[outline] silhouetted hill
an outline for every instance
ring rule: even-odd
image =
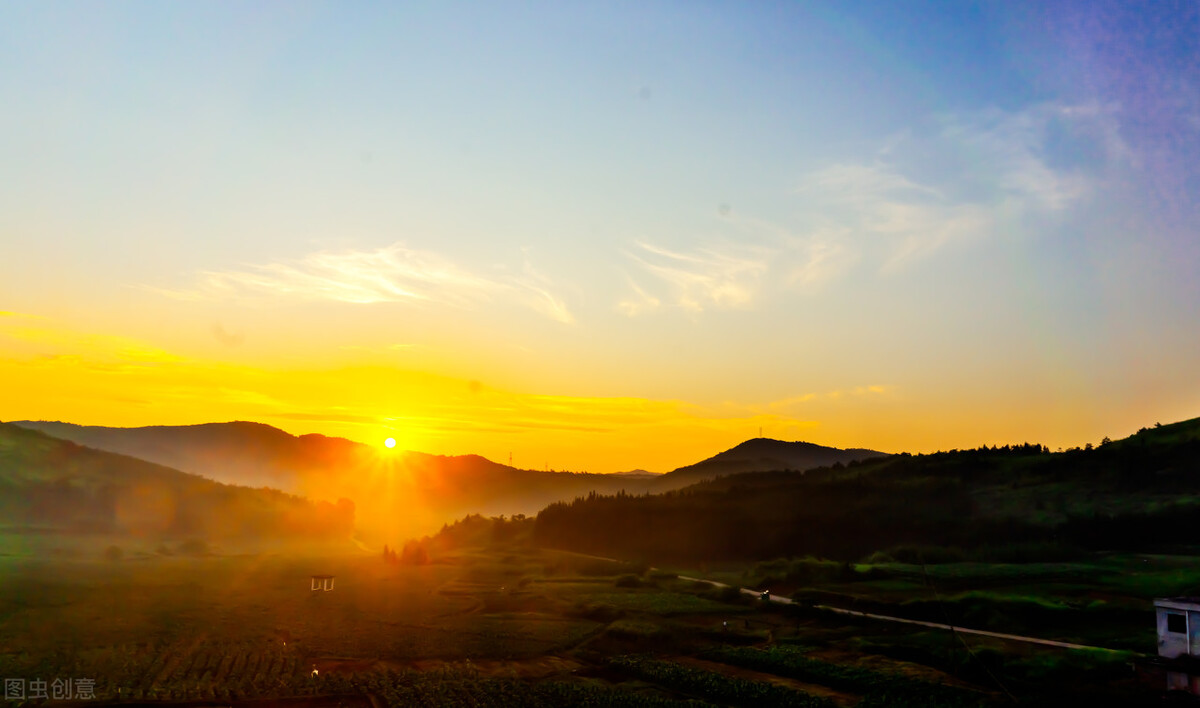
[[[628,478],[654,479],[662,476],[662,473],[651,472],[643,469],[632,470],[613,473],[613,475]]]
[[[643,490],[645,480],[618,476],[519,469],[490,461],[477,455],[443,456],[385,450],[344,439],[312,434],[297,437],[268,425],[249,422],[131,428],[81,426],[67,423],[21,421],[15,424],[98,449],[129,455],[227,483],[272,487],[318,500],[351,499],[358,505],[359,527],[386,538],[431,532],[446,522],[474,512],[492,515],[533,514],[548,504],[596,491],[606,493]]]
[[[1005,561],[1052,560],[1085,549],[1157,550],[1195,543],[1194,529],[1200,526],[1200,418],[1144,430],[1123,440],[1053,453],[1040,445],[1025,444],[918,455],[902,454],[812,470],[803,476],[784,471],[737,474],[655,496],[595,495],[549,506],[537,515],[534,534],[539,544],[594,554],[659,562],[675,560],[753,560],[810,554],[853,561],[875,551],[904,552],[903,547],[938,547],[950,555]]]
[[[691,484],[719,476],[751,472],[781,470],[803,471],[838,463],[847,464],[854,461],[886,456],[886,453],[863,449],[841,449],[804,442],[788,442],[765,438],[754,438],[703,461],[674,470],[659,477],[654,483],[653,488],[659,491],[684,487]]]
[[[41,431],[51,436],[102,450],[128,455],[203,476],[223,483],[270,487],[296,493],[304,492],[303,477],[351,464],[366,446],[345,439],[313,434],[297,437],[266,424],[242,421],[181,426],[156,426],[125,428],[74,425],[70,423],[39,421],[15,421],[15,425]]]
[[[6,528],[167,537],[196,536],[207,538],[348,538],[353,531],[355,506],[346,499],[337,504],[314,502],[273,490],[255,489],[224,484],[128,456],[93,449],[7,423],[0,423],[0,521]]]

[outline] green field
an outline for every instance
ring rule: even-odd
[[[307,696],[362,695],[390,705],[717,705],[874,706],[1042,704],[1065,696],[1126,704],[1157,700],[1157,691],[1134,680],[1129,652],[1091,655],[876,622],[851,620],[803,607],[772,606],[627,564],[515,545],[436,554],[427,565],[396,565],[361,551],[220,553],[189,557],[131,550],[115,561],[92,549],[37,558],[25,552],[0,557],[0,677],[25,679],[94,678],[96,700],[239,700]],[[1154,636],[1148,597],[1185,586],[1200,574],[1191,558],[1109,556],[1086,563],[909,565],[894,563],[845,567],[824,562],[778,562],[744,570],[747,585],[772,572],[798,572],[787,590],[803,602],[854,606],[910,616],[960,612],[963,624],[1077,639],[1121,649],[1152,651]],[[311,574],[336,575],[333,592],[310,591]],[[837,570],[827,579],[813,569]],[[929,584],[941,589],[934,603]]]

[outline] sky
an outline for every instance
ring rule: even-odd
[[[1196,2],[908,2],[284,3],[49,2],[0,4],[0,420],[46,419],[112,427],[254,419],[299,434],[314,432],[439,454],[477,454],[523,467],[579,471],[672,470],[757,436],[912,453],[1028,441],[1063,448],[1127,435],[1144,426],[1200,417],[1200,9]]]

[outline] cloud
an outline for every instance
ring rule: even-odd
[[[523,271],[522,275],[510,279],[510,283],[517,289],[516,297],[528,307],[554,320],[564,324],[570,324],[574,322],[574,318],[564,301],[551,291],[552,283],[548,278],[534,268],[528,258],[528,251],[526,250]]]
[[[334,412],[325,413],[271,413],[267,417],[290,420],[325,422],[337,422],[370,425],[380,425],[380,416],[373,416],[345,414]]]
[[[330,301],[357,304],[386,303],[422,303],[472,309],[497,298],[512,299],[554,320],[565,323],[573,323],[573,316],[564,301],[552,292],[553,283],[526,263],[521,275],[504,277],[486,277],[459,266],[433,252],[409,249],[400,242],[371,251],[316,252],[297,261],[245,266],[240,269],[200,272],[196,288],[181,291],[159,290],[164,294],[186,300],[213,300],[254,297],[283,298],[311,301]]]
[[[835,401],[847,398],[861,398],[894,394],[895,387],[891,385],[874,384],[856,386],[849,389],[836,389],[818,393],[807,393],[769,402],[765,410],[773,412],[788,409],[803,404],[817,403],[823,401]]]
[[[0,338],[6,339],[17,350],[25,350],[45,358],[113,365],[145,366],[176,363],[182,361],[182,357],[136,339],[121,336],[79,331],[52,324],[35,327],[6,323],[0,326]]]
[[[643,242],[637,242],[635,251],[625,253],[642,271],[658,280],[668,291],[668,295],[675,305],[689,311],[700,312],[708,308],[731,309],[749,306],[756,297],[760,279],[768,270],[769,250],[752,246],[723,245],[700,248],[690,253],[681,253]],[[646,291],[630,279],[630,284],[635,292],[635,299],[626,300],[619,304],[619,309],[627,314],[634,315],[659,306],[660,300]]]
[[[861,267],[880,274],[898,271],[950,248],[1014,233],[1037,239],[1096,194],[1115,167],[1129,160],[1130,153],[1121,140],[1113,110],[1099,105],[1066,105],[1046,103],[1015,111],[992,110],[937,116],[888,138],[870,160],[834,162],[804,174],[793,192],[794,218],[779,224],[731,212],[714,219],[714,228],[726,233],[724,238],[697,239],[693,247],[669,250],[643,238],[624,253],[637,270],[627,277],[629,290],[616,306],[623,315],[638,316],[669,306],[695,313],[711,309],[750,308],[765,300],[794,291],[815,291]]]
[[[618,310],[629,316],[636,316],[640,314],[658,309],[661,305],[661,300],[650,294],[636,283],[632,278],[627,277],[627,283],[632,291],[632,295],[618,303]]]
[[[0,318],[10,318],[30,320],[45,320],[45,316],[7,311],[0,311]]]
[[[992,237],[999,233],[1036,232],[1034,226],[1056,220],[1092,196],[1112,165],[1128,159],[1129,153],[1117,133],[1111,111],[1101,107],[1042,104],[1014,112],[994,110],[937,117],[921,130],[908,130],[888,141],[870,163],[833,163],[807,175],[795,191],[804,208],[808,232],[809,262],[817,266],[837,253],[842,264],[864,258],[886,272],[931,255],[949,245]]]
[[[865,257],[879,264],[881,270],[895,269],[914,259],[933,253],[947,244],[982,235],[990,231],[994,222],[994,210],[986,205],[968,201],[958,203],[937,187],[919,182],[899,172],[896,166],[878,163],[871,165],[835,164],[809,175],[796,191],[805,202],[813,224],[811,237],[802,241],[803,256],[793,271],[792,281],[817,282],[828,280],[846,270],[847,266]]]

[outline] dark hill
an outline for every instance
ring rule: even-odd
[[[155,426],[128,428],[77,425],[69,423],[40,421],[16,421],[15,425],[41,431],[51,436],[102,450],[128,455],[227,483],[254,486],[265,486],[296,493],[304,492],[302,481],[305,476],[351,464],[364,446],[345,439],[314,435],[295,436],[266,424],[242,421],[181,426]]]
[[[863,449],[841,449],[804,442],[789,442],[765,438],[755,438],[747,441],[703,461],[674,470],[659,477],[654,483],[654,490],[676,489],[701,481],[720,476],[750,472],[782,470],[804,471],[815,468],[886,456],[886,453]]]
[[[136,457],[226,483],[270,487],[324,501],[345,497],[357,503],[359,527],[387,539],[432,532],[444,523],[468,514],[532,514],[550,503],[596,492],[643,491],[646,480],[619,476],[520,469],[493,462],[477,455],[440,456],[414,452],[391,452],[341,438],[311,434],[297,437],[268,425],[249,422],[212,423],[199,425],[114,428],[63,423],[20,421],[17,425],[95,448]]]
[[[593,554],[655,562],[751,560],[809,555],[854,561],[874,552],[937,547],[964,558],[1010,562],[1061,559],[1083,550],[1127,550],[1163,552],[1195,543],[1194,529],[1200,526],[1200,419],[1146,429],[1123,440],[1053,453],[1041,445],[1025,444],[918,455],[902,454],[812,470],[803,476],[784,471],[739,474],[702,482],[674,492],[649,496],[594,496],[548,507],[536,516],[535,537],[540,544]]]
[[[85,447],[11,424],[0,423],[0,518],[8,529],[113,534],[131,534],[146,537],[261,538],[347,538],[353,532],[354,505],[344,500],[337,504],[314,502],[276,491],[227,485],[139,459]]]

